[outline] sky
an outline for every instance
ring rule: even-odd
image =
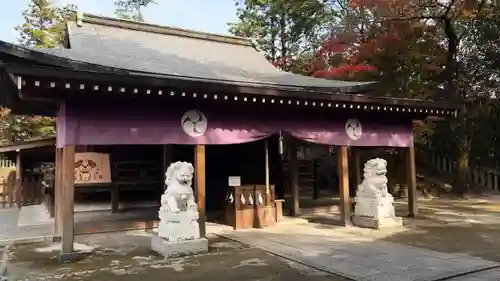
[[[157,4],[148,7],[143,10],[143,15],[146,22],[160,25],[190,29],[206,32],[222,34],[228,34],[227,29],[227,23],[236,21],[236,11],[234,0],[157,0]],[[22,11],[28,7],[29,0],[18,0],[14,1],[6,0],[0,0],[0,40],[15,43],[17,42],[18,35],[14,28],[23,22]],[[108,16],[113,16],[115,9],[113,4],[113,0],[53,0],[57,5],[70,4],[76,4],[79,11],[83,12]]]

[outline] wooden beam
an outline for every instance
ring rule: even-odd
[[[61,234],[62,242],[62,246],[60,256],[60,261],[66,262],[67,261],[72,261],[75,259],[74,246],[74,173],[75,151],[75,145],[68,145],[63,147],[62,158],[62,200],[62,236]]]
[[[338,154],[338,169],[339,179],[340,201],[340,209],[341,223],[346,226],[351,226],[351,205],[349,193],[349,181],[348,158],[348,146],[340,146]]]
[[[54,236],[54,241],[58,241],[61,239],[62,227],[62,219],[63,221],[62,212],[62,206],[64,202],[62,194],[62,169],[63,165],[62,160],[63,153],[62,152],[62,148],[56,148],[55,155],[55,171],[54,194],[54,207],[55,213]]]
[[[195,184],[197,204],[198,204],[199,220],[200,236],[205,238],[206,234],[206,212],[205,208],[206,190],[206,160],[205,145],[195,145]]]
[[[110,68],[104,67],[99,75],[95,75],[95,71],[85,70],[82,63],[79,70],[58,69],[54,67],[10,65],[5,68],[7,72],[22,76],[28,83],[25,87],[32,87],[34,81],[41,80],[40,76],[46,81],[56,81],[60,84],[71,83],[79,83],[112,85],[124,85],[123,80],[124,75],[127,76],[127,83],[139,85],[154,85],[158,88],[170,89],[174,88],[181,89],[185,92],[200,92],[216,94],[223,92],[254,96],[267,97],[290,98],[296,101],[304,99],[316,104],[335,102],[369,106],[370,110],[390,111],[389,106],[405,107],[404,114],[418,118],[424,118],[430,115],[453,115],[460,106],[456,104],[421,100],[411,100],[399,98],[366,96],[345,94],[341,95],[326,95],[315,88],[291,85],[278,87],[263,87],[262,83],[255,82],[218,83],[201,78],[197,79],[190,77],[161,77],[142,75],[134,75],[118,70],[113,73],[109,73]],[[371,83],[347,87],[341,87],[329,90],[344,93],[363,93],[370,90],[375,84]],[[47,59],[46,55],[32,59],[39,60]],[[70,92],[74,95],[74,90],[63,88],[64,92]],[[116,90],[113,95],[120,94]],[[49,58],[52,62],[55,58]],[[61,64],[67,63],[61,60]]]
[[[287,145],[285,146],[289,148],[288,154],[289,158],[288,173],[291,190],[292,199],[291,212],[291,216],[296,216],[300,215],[300,198],[299,187],[300,189],[299,182],[299,165],[297,157],[297,141],[291,138],[287,138]]]
[[[417,202],[417,189],[416,176],[415,155],[415,151],[413,142],[410,147],[406,148],[406,176],[408,195],[408,212],[409,210],[408,217],[414,217],[418,215]]]
[[[55,138],[50,138],[46,139],[34,140],[31,141],[19,142],[12,144],[0,145],[0,153],[12,152],[14,151],[37,148],[42,147],[55,146],[56,142]]]

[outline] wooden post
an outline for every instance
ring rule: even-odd
[[[119,185],[115,184],[112,184],[111,189],[111,212],[113,213],[117,213],[120,211],[119,202]]]
[[[67,145],[63,147],[62,156],[62,197],[63,197],[61,206],[62,218],[62,236],[61,234],[62,242],[62,247],[60,255],[60,261],[64,262],[69,261],[73,261],[76,257],[74,251],[74,178],[75,145]]]
[[[268,140],[265,140],[265,178],[266,198],[266,206],[271,206],[271,202],[270,183],[270,168],[269,157]]]
[[[171,145],[163,145],[163,174],[162,172],[163,177],[162,180],[164,184],[164,190],[166,190],[167,186],[165,182],[165,173],[168,167],[172,161]]]
[[[348,159],[348,147],[346,146],[339,147],[338,160],[339,187],[340,193],[340,209],[341,223],[346,226],[351,226],[351,206],[349,194],[349,182]]]
[[[22,174],[21,157],[21,152],[20,150],[16,150],[16,180],[21,180],[22,178]]]
[[[120,190],[120,185],[112,182],[110,186],[110,191],[111,209],[111,213],[116,213],[120,212],[120,206],[119,202],[120,198],[120,193],[119,188]],[[112,164],[113,162],[112,155],[110,155],[110,161],[112,177],[113,178],[118,175],[117,174],[117,166]],[[85,146],[86,149],[89,146]]]
[[[297,157],[297,141],[288,137],[288,143],[287,147],[289,147],[289,162],[288,173],[291,189],[292,198],[291,215],[296,216],[300,215],[300,206],[299,202],[300,198],[299,191],[299,165]]]
[[[12,208],[15,201],[14,202],[15,198],[16,179],[16,172],[14,171],[10,171],[8,175],[7,181],[8,189],[8,204],[10,208]]]
[[[205,145],[196,145],[195,150],[195,184],[197,204],[198,204],[199,220],[200,236],[205,238],[206,234],[206,219],[205,204],[206,180],[206,160]]]
[[[417,192],[416,175],[415,156],[415,152],[413,142],[410,147],[406,148],[406,176],[408,195],[408,212],[409,210],[408,217],[414,217],[418,215],[417,204]]]
[[[64,201],[62,194],[62,169],[63,165],[62,160],[63,153],[62,152],[62,148],[56,148],[55,155],[55,170],[54,181],[55,179],[54,186],[54,209],[55,214],[54,235],[54,241],[60,241],[61,237],[62,227],[62,205]]]
[[[312,164],[313,166],[313,188],[312,199],[315,200],[319,199],[320,195],[319,173],[318,170],[318,162],[317,160],[313,160]]]
[[[15,200],[18,206],[18,208],[22,208],[23,194],[22,173],[21,152],[20,150],[16,150],[16,166],[15,195]]]
[[[360,149],[356,147],[352,147],[353,154],[354,174],[355,186],[356,186],[361,183],[362,177],[361,169],[360,156]]]

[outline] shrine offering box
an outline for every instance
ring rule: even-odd
[[[244,186],[230,187],[229,186],[226,198],[225,218],[228,225],[232,226],[236,229],[261,228],[273,225],[276,223],[276,215],[274,199],[274,186],[270,186],[269,205],[266,205],[266,189],[265,185],[242,185]]]

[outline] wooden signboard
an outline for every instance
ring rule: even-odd
[[[88,152],[83,153],[75,153],[74,174],[75,184],[90,184],[111,183],[111,179],[110,160],[109,154],[102,153]]]

